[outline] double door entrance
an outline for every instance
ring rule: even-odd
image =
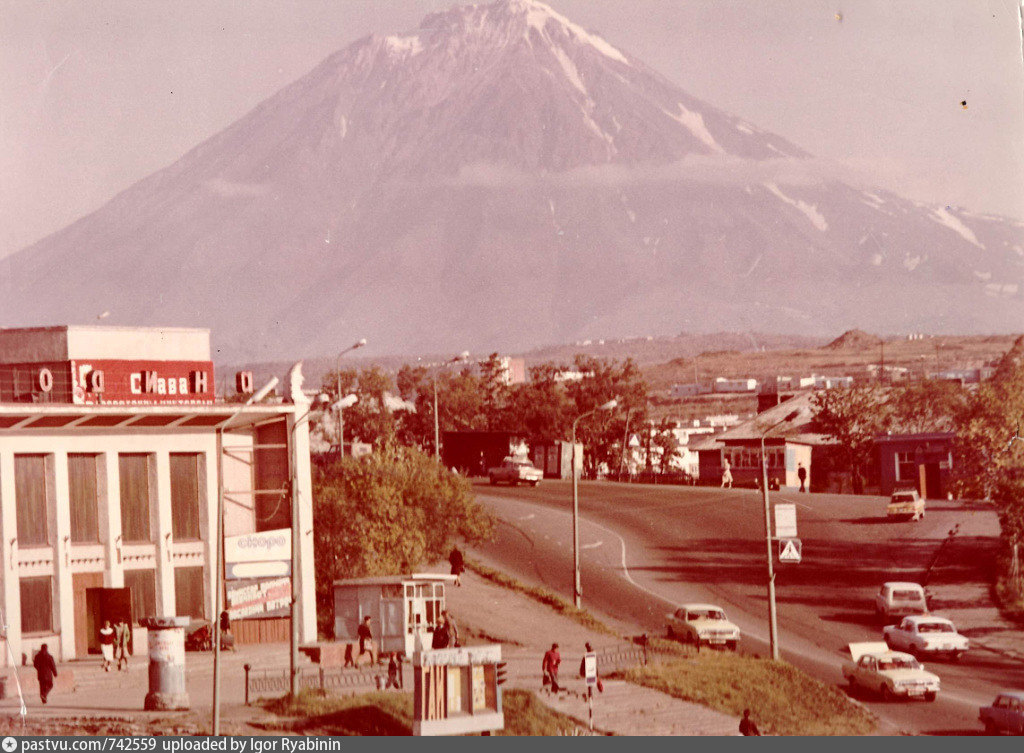
[[[99,631],[108,620],[112,626],[122,621],[132,625],[132,608],[131,591],[127,588],[103,588],[103,573],[75,573],[72,577],[75,648],[75,656],[82,659],[89,654],[100,654]],[[129,643],[130,650],[134,649]]]

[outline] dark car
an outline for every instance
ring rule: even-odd
[[[990,706],[980,707],[979,719],[983,723],[987,734],[994,735],[1006,732],[1013,734],[1024,734],[1024,691],[1004,691],[999,694]]]

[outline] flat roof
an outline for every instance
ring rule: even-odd
[[[335,580],[333,586],[363,586],[386,585],[399,585],[411,582],[442,582],[455,580],[453,575],[427,573],[416,573],[404,575],[378,576]]]
[[[219,428],[246,428],[277,417],[295,414],[306,408],[290,403],[249,405],[229,403],[98,405],[1,403],[0,408],[0,433],[27,430],[76,430],[146,428],[182,428],[186,429]]]

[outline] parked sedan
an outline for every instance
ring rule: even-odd
[[[955,662],[969,649],[969,638],[959,634],[951,621],[944,618],[927,615],[905,617],[900,624],[884,627],[883,634],[887,644],[894,650],[906,651],[916,657],[945,655]]]
[[[742,634],[737,626],[729,621],[721,607],[708,604],[683,604],[674,613],[666,615],[668,621],[667,634],[669,639],[679,638],[685,643],[697,645],[704,644],[714,646],[723,646],[735,650]]]
[[[998,695],[991,705],[980,708],[979,719],[983,723],[987,734],[994,735],[1006,732],[1013,734],[1024,734],[1024,691],[1004,691]]]

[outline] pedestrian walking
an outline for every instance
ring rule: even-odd
[[[435,625],[432,638],[431,649],[443,649],[448,648],[451,642],[451,637],[447,622],[442,616]]]
[[[131,631],[126,621],[122,618],[116,624],[114,628],[115,641],[114,646],[114,654],[118,671],[127,670],[130,647]]]
[[[47,644],[43,643],[33,660],[33,665],[36,670],[42,704],[46,704],[48,696],[52,689],[54,684],[54,679],[58,674],[53,656],[49,653]]]
[[[762,736],[755,722],[750,716],[751,712],[750,709],[745,709],[743,713],[743,717],[738,728],[742,736]]]
[[[359,653],[357,657],[357,663],[364,653],[369,653],[371,663],[375,662],[373,650],[373,637],[370,624],[372,617],[367,615],[357,629],[357,633],[359,644]]]
[[[99,632],[99,639],[102,657],[102,666],[104,671],[109,671],[113,665],[115,636],[114,631],[109,621],[105,621],[103,627]]]
[[[400,689],[401,685],[400,672],[400,667],[397,652],[391,652],[389,656],[387,681],[384,690],[391,688]]]
[[[551,647],[544,655],[542,661],[542,670],[544,678],[544,684],[550,687],[551,692],[557,693],[560,689],[558,682],[558,672],[561,659],[558,651],[559,645],[554,642]]]
[[[727,458],[723,462],[723,466],[721,488],[732,488],[733,480],[731,472],[731,466]]]
[[[461,588],[461,575],[465,570],[464,556],[457,546],[454,546],[449,556],[449,560],[451,567],[451,574],[455,576],[455,585]]]
[[[579,674],[580,678],[586,679],[586,655],[593,652],[592,646],[589,642],[585,642],[585,655],[581,659]],[[596,686],[599,693],[603,693],[603,684],[598,675],[596,678]]]
[[[798,464],[797,475],[800,482],[800,492],[805,492],[807,491],[806,487],[807,471],[805,467],[801,464]]]
[[[461,646],[457,625],[454,619],[448,610],[442,610],[442,616],[445,622],[448,633],[450,646],[457,648]]]

